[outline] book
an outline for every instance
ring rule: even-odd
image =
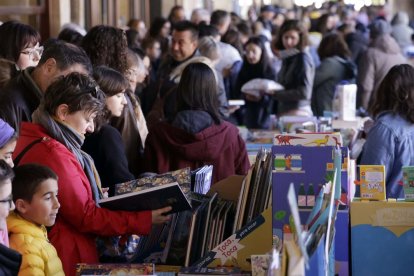
[[[412,166],[404,166],[402,167],[403,173],[403,188],[406,202],[407,201],[414,201],[414,167]]]
[[[360,192],[361,198],[371,200],[386,200],[385,179],[385,165],[359,165],[360,175]]]
[[[168,213],[174,213],[187,210],[191,210],[191,205],[177,181],[172,183],[166,184],[136,191],[99,200],[99,205],[102,207],[113,210],[134,211],[153,210],[169,206],[173,209]]]
[[[115,195],[118,195],[127,193],[140,191],[149,188],[163,185],[169,183],[177,182],[182,188],[184,193],[186,194],[190,191],[191,187],[191,171],[189,167],[161,174],[151,174],[137,179],[115,185]]]
[[[231,106],[241,106],[245,105],[245,101],[242,99],[232,99],[228,100],[228,105]]]
[[[76,276],[87,275],[154,275],[155,270],[154,269],[154,264],[149,263],[135,264],[89,264],[81,263],[77,264],[76,271]]]

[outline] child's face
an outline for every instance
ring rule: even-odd
[[[12,140],[14,141],[9,142],[3,147],[0,150],[0,159],[4,160],[6,163],[12,167],[14,166],[13,160],[12,159],[12,155],[15,149],[17,140]]]
[[[21,200],[21,204],[17,203],[17,208],[22,217],[36,224],[48,226],[54,225],[58,211],[60,205],[57,198],[58,190],[58,185],[56,180],[52,179],[47,179],[40,184],[30,203],[24,200],[18,199],[18,201]]]
[[[0,187],[0,230],[2,225],[1,221],[7,218],[9,211],[14,209],[14,205],[12,199],[12,188],[11,181],[12,180],[8,179],[4,181]]]

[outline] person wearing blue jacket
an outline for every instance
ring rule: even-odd
[[[386,177],[386,194],[388,198],[399,198],[404,197],[401,183],[403,175],[402,170],[402,166],[414,166],[414,68],[406,64],[393,66],[379,86],[378,93],[373,105],[373,115],[375,119],[375,123],[368,133],[367,138],[362,154],[360,164],[369,165],[385,165]]]

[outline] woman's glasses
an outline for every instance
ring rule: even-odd
[[[33,58],[36,53],[39,58],[42,56],[44,49],[44,47],[42,46],[36,46],[38,47],[27,48],[22,51],[21,52],[21,53],[29,56],[29,58]]]
[[[6,203],[8,204],[10,209],[13,207],[13,197],[11,194],[9,197],[3,200],[0,200],[0,203],[4,203],[2,204]]]

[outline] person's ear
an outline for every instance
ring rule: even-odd
[[[26,200],[22,199],[17,199],[15,203],[15,208],[19,213],[24,214],[28,211],[30,207],[29,205],[30,205]]]
[[[67,104],[62,104],[57,107],[55,116],[60,120],[65,122],[67,115],[69,115],[69,108]]]
[[[56,70],[56,68],[57,64],[55,59],[54,58],[50,58],[46,60],[46,61],[42,66],[43,72],[48,75],[53,75]]]

